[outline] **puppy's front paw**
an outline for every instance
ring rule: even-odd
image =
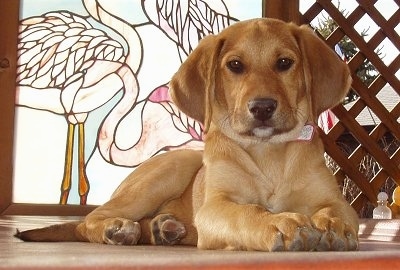
[[[106,244],[121,245],[136,245],[141,235],[141,228],[139,223],[131,220],[120,218],[110,218],[106,220],[105,219],[104,224],[103,240]]]
[[[349,251],[358,249],[358,239],[357,235],[356,230],[349,225],[343,222],[340,218],[332,217],[321,215],[322,216],[313,217],[314,226],[323,234],[316,248],[317,251]]]
[[[278,222],[275,221],[276,230],[272,247],[271,246],[270,251],[307,251],[315,249],[315,248],[319,242],[321,235],[321,233],[312,226],[310,219],[306,216],[301,214],[293,213],[281,213],[283,214],[278,214],[273,218],[278,220]]]

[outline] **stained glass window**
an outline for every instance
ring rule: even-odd
[[[36,0],[22,0],[21,5],[18,54],[13,193],[13,202],[21,203],[101,204],[106,201],[121,181],[141,163],[150,157],[162,152],[180,148],[202,148],[202,134],[201,125],[180,112],[170,100],[168,93],[168,82],[172,75],[203,36],[215,33],[236,21],[261,16],[262,0],[187,0],[183,1],[171,0],[57,0],[52,1]]]

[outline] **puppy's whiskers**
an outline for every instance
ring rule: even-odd
[[[296,119],[303,120],[303,118],[306,122],[307,120],[309,121],[310,119],[307,119],[307,112],[303,111],[302,109],[297,107],[298,108],[294,108],[293,113]]]
[[[221,126],[223,129],[230,128],[231,128],[231,118],[233,115],[233,113],[229,112],[226,116],[222,117],[219,122]]]

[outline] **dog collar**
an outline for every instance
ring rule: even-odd
[[[309,124],[304,125],[302,129],[298,138],[297,137],[297,141],[311,141],[314,136],[315,130],[315,126],[313,124],[309,123]]]

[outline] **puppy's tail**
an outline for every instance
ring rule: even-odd
[[[79,224],[83,222],[77,221],[75,222],[71,222],[60,224],[58,224],[42,228],[29,230],[25,231],[19,231],[18,228],[14,236],[24,241],[33,242],[85,242],[89,241],[79,233],[76,229]]]

